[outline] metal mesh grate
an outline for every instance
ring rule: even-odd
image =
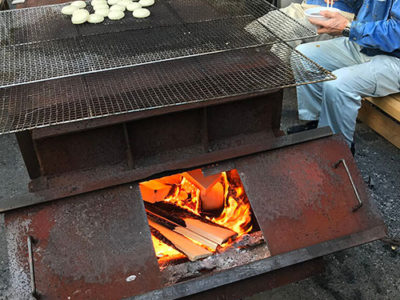
[[[301,84],[333,79],[333,75],[291,48],[285,43],[276,43],[272,47],[264,46],[206,55],[139,66],[110,71],[29,84],[25,85],[5,88],[0,90],[0,133],[12,132],[74,121],[123,113],[155,109],[241,95]],[[295,66],[297,77],[293,75],[292,66]]]
[[[298,23],[275,8],[265,0],[158,0],[152,9],[152,17],[142,20],[135,19],[128,15],[120,21],[107,20],[101,24],[72,25],[68,17],[61,14],[62,5],[56,5],[0,12],[0,71],[0,87],[16,85],[119,68],[163,61],[167,59],[174,59],[271,44],[277,41],[277,36],[284,40],[289,40],[315,36],[314,32]]]
[[[61,15],[62,5],[57,5],[10,11],[0,12],[0,101],[0,134],[124,113],[160,109],[165,107],[225,98],[290,86],[333,79],[333,75],[292,49],[282,41],[315,36],[314,32],[304,27],[275,8],[265,0],[158,0],[152,9],[152,17],[140,20],[127,16],[120,21],[106,21],[101,24],[72,25],[68,17]],[[292,66],[297,70],[295,78]]]

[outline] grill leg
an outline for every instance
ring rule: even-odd
[[[41,175],[40,165],[38,160],[36,151],[35,149],[30,131],[25,131],[17,133],[16,132],[16,136],[19,147],[24,161],[29,175],[31,179],[39,178]]]

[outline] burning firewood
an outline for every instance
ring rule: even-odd
[[[157,180],[150,180],[152,181],[141,182],[139,185],[141,194],[144,201],[152,203],[163,201],[165,198],[169,193],[171,189],[171,186],[165,184]]]
[[[181,183],[182,179],[182,175],[180,174],[177,174],[168,176],[160,178],[159,178],[156,180],[164,184],[169,185],[177,185]]]
[[[167,219],[157,215],[148,210],[146,210],[148,217],[149,218],[153,221],[168,228],[169,229],[197,242],[206,246],[214,251],[218,248],[218,244],[198,234]]]
[[[205,220],[200,219],[200,217],[194,215],[181,209],[174,207],[165,203],[161,203],[157,205],[145,203],[146,210],[159,218],[166,220],[168,222],[173,223],[198,235],[205,239],[217,244],[220,245],[237,235],[236,232]],[[165,209],[169,207],[169,210]]]
[[[188,218],[184,218],[185,224],[186,224],[186,228],[197,233],[198,234],[220,245],[224,243],[235,236],[236,236],[236,233],[228,229],[208,224],[197,219]]]
[[[224,202],[224,189],[220,181],[221,179],[221,174],[219,174],[208,176],[204,176],[200,168],[189,172],[185,172],[183,175],[198,188],[200,189],[200,193],[201,203],[202,210],[207,211],[218,210],[223,208]]]
[[[192,261],[207,257],[213,254],[213,253],[200,246],[183,236],[149,219],[148,218],[149,225],[156,230],[167,239],[178,249],[188,257]]]

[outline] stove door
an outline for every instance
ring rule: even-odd
[[[41,299],[120,299],[162,287],[158,264],[154,252],[143,204],[138,187],[128,185],[86,194],[32,207],[7,212],[5,216],[11,282],[15,299],[30,299],[29,295],[32,290],[32,283],[36,284],[36,290]],[[32,247],[33,271],[30,274],[27,239],[30,235],[33,239]]]
[[[366,187],[347,146],[340,136],[334,136],[318,140],[238,159],[235,163],[245,187],[248,196],[260,227],[266,238],[272,255],[280,254],[375,228],[381,227],[381,236],[385,235],[383,223],[368,195]]]

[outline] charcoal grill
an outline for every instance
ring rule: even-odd
[[[224,294],[233,298],[302,278],[320,269],[319,264],[306,262],[330,253],[384,237],[385,227],[371,201],[345,142],[326,128],[285,136],[280,129],[282,88],[334,79],[333,75],[289,46],[287,41],[314,36],[313,32],[282,13],[266,1],[158,0],[148,21],[126,18],[121,21],[73,26],[60,12],[62,6],[55,5],[0,12],[0,50],[2,57],[0,79],[0,134],[15,133],[30,177],[29,192],[1,198],[0,211],[5,213],[11,280],[17,297],[24,298],[32,294],[39,298],[117,299],[133,297],[141,299],[170,299],[193,295],[200,297]],[[154,253],[145,211],[138,182],[200,168],[206,175],[234,169],[238,170],[268,250],[268,256],[224,269],[205,268],[171,283],[168,273],[160,271]],[[270,18],[267,24],[258,19],[268,13]],[[266,279],[273,281],[266,286],[259,283]],[[298,75],[293,76],[292,65],[297,67]],[[297,272],[286,271],[289,266]]]

